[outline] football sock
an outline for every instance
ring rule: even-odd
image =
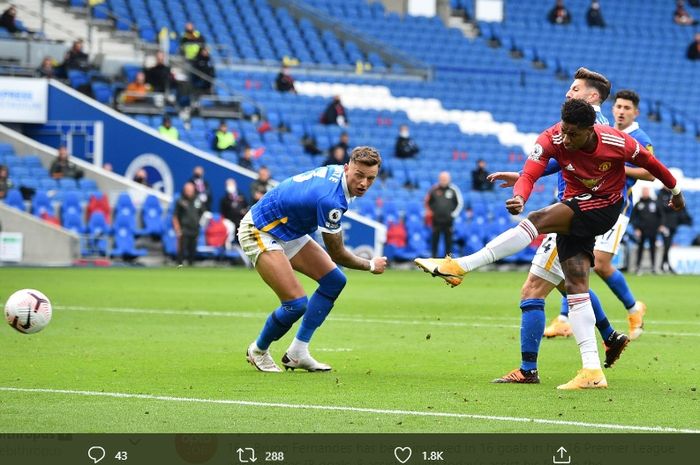
[[[471,271],[488,264],[493,263],[503,258],[514,254],[525,248],[528,245],[537,237],[538,233],[534,225],[526,218],[516,226],[503,232],[488,243],[480,250],[475,253],[468,256],[460,257],[457,261],[460,267],[466,271]]]
[[[295,337],[287,350],[287,354],[295,357],[296,358],[309,354],[308,345],[310,343],[302,341]]]
[[[589,288],[589,294],[591,299],[591,303],[595,317],[595,324],[603,340],[607,340],[610,335],[614,330],[607,317],[603,309],[600,301],[596,294],[591,290]]]
[[[341,270],[337,267],[318,280],[319,286],[309,300],[308,307],[296,336],[300,341],[309,342],[314,332],[323,322],[331,310],[335,301],[345,286],[347,279]]]
[[[568,321],[568,316],[569,310],[568,303],[565,293],[562,297],[561,301],[560,316],[560,320],[563,321]]]
[[[629,288],[623,274],[617,269],[612,275],[604,280],[611,290],[623,304],[630,314],[636,311],[635,305],[636,301]]]
[[[545,326],[545,316],[544,309],[545,303],[544,299],[523,299],[520,303],[520,307],[522,311],[521,318],[520,338],[521,346],[521,364],[520,368],[523,370],[532,370],[537,368],[537,358],[540,344],[543,334]]]
[[[305,312],[307,308],[308,299],[305,295],[301,297],[293,300],[281,302],[281,306],[276,309],[269,315],[261,332],[256,342],[257,347],[263,351],[267,350],[272,342],[280,339]]]
[[[579,294],[571,294],[567,297],[569,304],[569,320],[577,343],[581,354],[583,368],[594,369],[600,369],[601,367],[597,347],[594,328],[595,322],[595,317],[591,303],[591,299],[589,293],[583,293]]]

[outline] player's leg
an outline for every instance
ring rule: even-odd
[[[619,215],[615,224],[608,232],[597,237],[594,248],[595,262],[594,270],[606,283],[610,289],[623,304],[628,313],[629,335],[632,340],[640,336],[643,331],[643,318],[646,311],[646,305],[642,302],[636,300],[624,276],[612,263],[614,256],[619,251],[620,243],[630,219],[624,215]]]
[[[554,289],[555,285],[552,281],[561,281],[561,277],[552,276],[545,279],[531,270],[525,282],[522,287],[520,304],[521,314],[520,340],[521,346],[521,362],[520,367],[499,378],[493,380],[492,383],[510,383],[531,384],[540,382],[537,366],[537,361],[540,344],[545,324],[544,304],[546,296]],[[546,271],[544,271],[545,276],[549,276]],[[533,269],[537,266],[533,264]]]
[[[451,255],[452,251],[453,241],[453,228],[452,223],[447,223],[444,228],[444,237],[445,255]]]
[[[437,254],[441,232],[441,227],[433,221],[432,235],[431,238],[431,250],[432,256],[437,256]]]
[[[301,368],[310,371],[329,371],[331,367],[314,359],[309,353],[309,343],[314,333],[323,323],[333,307],[335,301],[342,291],[346,283],[346,277],[321,246],[314,241],[310,240],[297,251],[288,252],[291,256],[291,263],[294,269],[308,276],[318,282],[319,286],[310,298],[307,310],[295,337],[282,360],[283,364],[286,368]]]
[[[272,342],[279,339],[287,333],[291,327],[306,311],[308,299],[302,286],[295,274],[291,264],[282,247],[284,242],[277,240],[268,234],[261,232],[254,227],[250,213],[242,219],[238,234],[239,243],[262,279],[275,293],[280,301],[280,306],[269,315],[257,339],[249,345],[246,355],[248,361],[260,371],[271,372],[280,372],[269,351],[269,347]]]
[[[590,244],[582,243],[576,244],[584,238],[577,237],[572,239],[569,235],[564,237],[560,235],[558,239],[558,248],[563,259],[561,264],[565,279],[567,298],[569,306],[569,319],[582,359],[582,368],[572,380],[557,387],[564,390],[607,387],[607,382],[601,368],[595,335],[595,317],[591,303],[589,291],[589,270],[592,264],[592,256],[593,238],[590,238]],[[584,252],[587,248],[589,253]]]
[[[514,227],[500,234],[475,253],[454,260],[448,257],[444,259],[415,259],[416,264],[425,271],[442,278],[454,287],[460,284],[466,273],[514,254],[525,248],[541,233],[549,233],[553,232],[564,233],[569,233],[570,223],[574,213],[571,208],[562,203],[558,203],[530,213],[527,218]]]
[[[652,274],[656,274],[656,234],[651,234],[649,237],[649,245],[651,264],[651,272]]]

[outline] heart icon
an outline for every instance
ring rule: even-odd
[[[409,447],[397,447],[394,449],[394,453],[395,457],[400,463],[405,464],[410,458],[412,454],[412,449]]]

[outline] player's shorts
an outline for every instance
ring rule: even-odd
[[[570,226],[569,235],[558,234],[556,242],[560,262],[580,254],[588,255],[592,267],[594,263],[593,252],[596,236],[603,234],[612,228],[620,215],[623,199],[613,204],[599,208],[589,208],[592,199],[590,195],[581,195],[562,202],[574,211]]]
[[[261,253],[272,250],[282,250],[290,260],[311,240],[311,236],[307,235],[288,241],[283,241],[265,232],[258,230],[253,223],[251,211],[248,211],[241,221],[237,235],[239,243],[243,251],[250,260],[254,267]]]
[[[560,264],[556,242],[557,233],[550,233],[545,238],[540,245],[537,250],[531,264],[530,273],[543,279],[557,286],[564,278],[563,272]]]
[[[622,214],[620,214],[613,228],[603,234],[596,237],[594,250],[609,253],[615,256],[619,250],[619,246],[627,228],[630,218]]]

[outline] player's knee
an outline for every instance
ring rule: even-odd
[[[285,302],[283,306],[284,311],[292,317],[298,318],[304,314],[307,308],[308,302],[308,296],[303,296],[293,300]]]
[[[347,279],[344,273],[337,267],[325,275],[318,281],[319,285],[319,291],[330,299],[335,300],[340,294],[347,283]]]
[[[608,277],[613,274],[614,270],[615,270],[611,263],[607,261],[601,261],[596,258],[594,269],[597,275],[604,279]]]
[[[540,227],[545,215],[546,214],[542,212],[538,210],[539,211],[535,211],[528,213],[527,218],[538,230],[539,232]]]
[[[551,290],[551,287],[547,281],[533,274],[529,274],[521,289],[521,299],[541,299],[545,298]]]

